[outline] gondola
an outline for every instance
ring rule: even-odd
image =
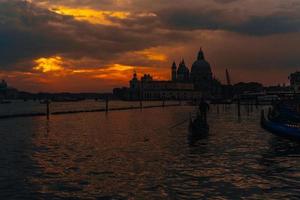
[[[189,134],[188,138],[190,142],[193,142],[198,140],[202,138],[204,138],[208,135],[209,131],[209,125],[203,119],[198,113],[194,120],[191,116],[190,118],[189,129]]]
[[[295,125],[290,125],[273,119],[269,117],[266,118],[264,115],[264,111],[262,111],[261,116],[261,126],[266,130],[278,136],[279,136],[295,140],[299,140],[300,142],[300,128]]]

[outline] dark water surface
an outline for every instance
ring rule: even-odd
[[[276,137],[261,129],[259,125],[259,110],[249,114],[244,113],[240,122],[236,117],[234,109],[220,110],[219,115],[214,107],[209,117],[211,129],[209,136],[192,146],[188,145],[187,136],[188,123],[180,123],[188,118],[191,107],[171,107],[140,110],[120,111],[112,112],[107,115],[103,113],[88,113],[58,116],[54,116],[48,121],[43,117],[0,120],[0,199],[139,199],[144,200],[171,199],[300,199],[300,144]]]

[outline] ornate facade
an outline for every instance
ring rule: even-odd
[[[169,80],[171,81],[155,81],[150,74],[145,74],[139,81],[136,74],[134,71],[133,77],[130,81],[130,88],[128,88],[128,92],[125,92],[126,96],[125,99],[134,100],[163,100],[161,99],[170,100],[188,100],[197,99],[201,98],[201,94],[199,91],[195,91],[193,84],[188,82],[180,82]]]

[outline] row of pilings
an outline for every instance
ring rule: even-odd
[[[106,98],[101,101],[106,103],[105,104],[104,108],[94,109],[73,110],[65,111],[61,111],[51,112],[51,107],[52,103],[50,100],[46,100],[41,103],[45,105],[45,112],[33,113],[19,114],[1,115],[0,118],[1,119],[24,117],[46,116],[47,119],[49,119],[51,115],[57,115],[74,114],[78,113],[99,112],[105,112],[107,113],[111,111],[133,110],[134,109],[145,109],[149,108],[166,107],[177,106],[182,105],[182,101],[178,101],[178,103],[167,104],[167,100],[161,100],[161,104],[157,105],[144,105],[145,100],[144,102],[143,100],[138,101],[139,106],[130,106],[118,108],[110,108],[110,102],[109,98]],[[217,107],[217,113],[221,112],[219,107],[223,105],[223,106],[225,110],[226,106],[235,104],[237,108],[237,113],[236,113],[239,118],[241,118],[241,106],[245,107],[247,111],[247,115],[249,115],[256,107],[257,109],[260,104],[260,102],[256,101],[250,101],[242,102],[239,98],[234,102],[228,103],[221,103],[215,104]],[[196,106],[198,104],[194,102]],[[271,102],[269,105],[272,104]]]
[[[107,113],[111,111],[133,110],[136,109],[145,109],[162,107],[166,107],[179,106],[183,104],[180,100],[178,103],[167,104],[166,100],[161,100],[161,104],[155,105],[144,105],[143,101],[139,101],[139,106],[130,106],[118,108],[110,108],[109,105],[110,100],[107,98],[103,101],[105,102],[105,106],[104,108],[96,109],[87,109],[79,110],[63,111],[51,112],[51,106],[52,104],[50,100],[46,100],[41,103],[45,105],[45,112],[28,113],[24,114],[19,114],[1,115],[0,118],[1,119],[15,118],[26,117],[45,116],[49,120],[51,115],[61,115],[72,114],[80,113],[101,112],[105,112]]]

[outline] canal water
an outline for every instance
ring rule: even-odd
[[[235,106],[225,108],[220,106],[218,113],[216,107],[212,106],[209,116],[210,131],[209,136],[190,146],[187,139],[189,113],[195,110],[192,106],[158,108],[139,110],[117,111],[106,113],[86,113],[56,116],[52,116],[48,122],[44,117],[7,119],[0,121],[0,199],[99,199],[103,200],[116,199],[144,200],[173,199],[300,199],[300,144],[276,137],[260,128],[259,123],[259,109],[253,108],[253,112],[249,112],[242,106],[242,118],[238,119]]]

